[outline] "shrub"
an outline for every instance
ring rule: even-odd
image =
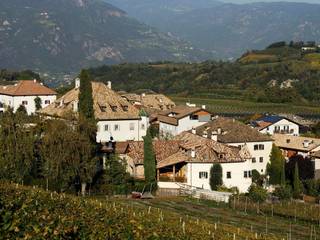
[[[286,200],[291,199],[292,195],[292,190],[290,186],[288,185],[282,185],[278,187],[277,187],[274,192],[273,194],[281,200]]]
[[[252,184],[249,189],[248,196],[252,201],[257,202],[265,202],[267,198],[268,195],[266,190],[263,187]]]
[[[215,164],[211,167],[210,172],[210,186],[211,190],[218,190],[219,187],[223,185],[222,176],[222,168],[220,164]]]

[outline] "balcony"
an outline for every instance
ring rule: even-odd
[[[163,175],[159,176],[159,181],[162,182],[172,182],[187,183],[187,179],[184,177],[180,177],[176,176],[176,177],[166,175]]]

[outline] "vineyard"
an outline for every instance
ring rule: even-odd
[[[308,115],[316,117],[320,116],[320,108],[313,106],[297,106],[293,104],[267,103],[260,103],[244,101],[233,99],[215,99],[215,96],[209,97],[211,96],[195,97],[187,98],[183,97],[171,96],[172,100],[179,104],[184,104],[188,102],[194,103],[200,106],[202,105],[206,105],[208,110],[214,113],[218,114],[222,113],[237,114],[243,114],[266,113],[287,113]]]
[[[218,222],[212,222],[180,213],[164,210],[161,208],[139,204],[135,200],[119,201],[114,201],[103,199],[82,198],[74,196],[45,191],[40,189],[5,183],[0,183],[0,239],[219,239],[224,240],[235,239],[279,239],[273,235],[263,234]]]

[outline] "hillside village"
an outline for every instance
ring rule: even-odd
[[[136,94],[117,92],[112,88],[112,82],[105,83],[90,81],[89,85],[92,91],[92,106],[96,127],[96,143],[99,148],[96,155],[100,158],[98,169],[105,169],[111,154],[116,154],[124,162],[127,172],[135,179],[145,179],[146,139],[150,128],[155,132],[151,144],[153,149],[155,161],[155,177],[158,187],[158,193],[169,191],[178,195],[182,190],[199,192],[205,194],[207,198],[217,199],[222,188],[243,193],[248,192],[258,174],[263,182],[263,186],[270,191],[274,190],[273,184],[269,183],[270,175],[270,164],[272,165],[273,152],[275,147],[280,149],[287,164],[298,156],[313,164],[311,178],[319,179],[320,165],[320,139],[301,136],[310,126],[302,119],[296,116],[274,115],[265,115],[246,124],[235,119],[222,117],[206,110],[206,106],[197,106],[191,103],[184,105],[177,105],[166,96],[158,93]],[[23,110],[29,115],[38,115],[43,122],[58,119],[72,123],[79,120],[81,79],[76,78],[74,88],[58,98],[56,92],[36,80],[22,80],[13,85],[7,86],[0,86],[0,93],[1,111],[5,113],[9,109],[15,112]],[[221,183],[218,188],[212,188],[212,167],[217,165],[221,166]],[[84,193],[89,189],[83,188]]]

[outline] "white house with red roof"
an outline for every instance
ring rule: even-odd
[[[36,113],[36,106],[35,99],[39,97],[41,100],[41,107],[43,108],[49,105],[56,100],[57,93],[53,90],[43,85],[44,84],[35,80],[22,80],[17,83],[13,85],[0,86],[0,112],[4,112],[6,108],[11,107],[15,112],[22,104],[26,109],[27,113],[30,115]]]

